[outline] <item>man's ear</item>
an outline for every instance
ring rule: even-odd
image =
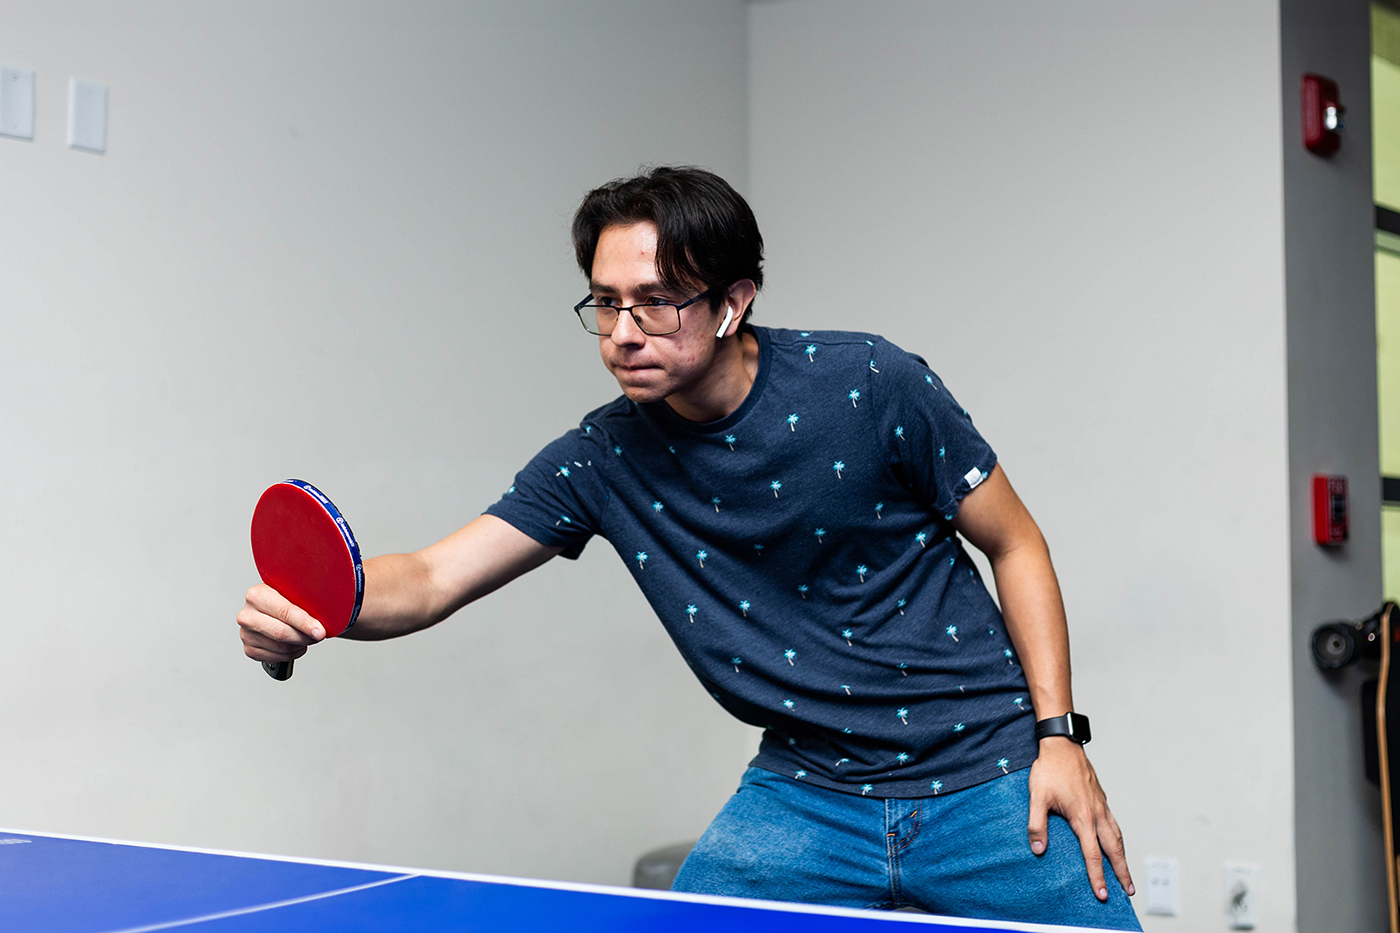
[[[753,281],[748,279],[743,279],[733,283],[725,292],[725,303],[733,310],[734,318],[741,323],[755,297],[757,289]]]

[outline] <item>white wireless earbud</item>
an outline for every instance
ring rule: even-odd
[[[722,338],[733,318],[733,313],[732,306],[727,306],[726,311],[726,316],[716,334],[716,338]]]

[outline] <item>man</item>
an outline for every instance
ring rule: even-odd
[[[1137,929],[1122,838],[1079,741],[1088,722],[1073,717],[1065,614],[1045,542],[971,420],[924,361],[871,334],[760,329],[746,324],[762,280],[762,240],[748,204],[720,178],[696,168],[662,168],[591,191],[574,217],[574,247],[590,293],[575,309],[624,393],[534,457],[488,513],[422,552],[370,559],[362,615],[345,637],[379,640],[418,631],[559,554],[575,559],[593,534],[612,543],[703,685],[735,717],[765,728],[762,746],[739,789],[695,847],[675,881],[678,890],[862,907],[916,907],[943,914]],[[251,588],[238,618],[247,655],[261,662],[294,659],[325,635],[319,623],[264,585]],[[988,555],[1003,609],[993,603],[958,535]]]

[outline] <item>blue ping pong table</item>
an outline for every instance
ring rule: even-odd
[[[654,891],[212,851],[0,829],[0,931],[18,933],[127,933],[190,928],[217,933],[244,931],[379,931],[521,933],[568,931],[706,931],[784,933],[897,933],[889,924],[913,924],[930,933],[968,933],[1000,931],[1068,931],[1072,928],[1033,924],[978,921],[677,894]]]

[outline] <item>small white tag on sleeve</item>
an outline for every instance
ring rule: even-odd
[[[984,480],[984,475],[978,468],[974,467],[967,472],[963,478],[969,485],[970,490],[975,488]]]

